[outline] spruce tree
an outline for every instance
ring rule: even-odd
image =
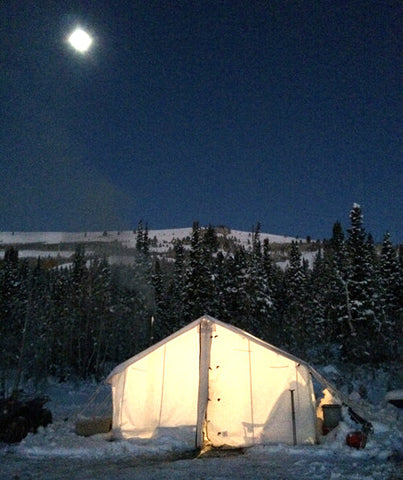
[[[189,257],[186,267],[184,293],[184,317],[186,324],[205,313],[204,311],[202,295],[202,277],[203,273],[202,260],[202,241],[200,228],[198,222],[194,222],[192,227],[191,246]]]
[[[148,225],[147,222],[144,228],[143,223],[141,219],[138,224],[137,230],[136,243],[136,250],[147,256],[148,256],[150,247],[150,242],[148,230]]]
[[[328,361],[332,349],[334,338],[334,327],[328,316],[328,311],[329,305],[328,300],[328,286],[333,283],[333,279],[328,270],[328,265],[323,256],[320,248],[314,259],[308,289],[308,305],[310,312],[310,320],[307,326],[308,342],[309,360],[317,362]]]
[[[167,307],[167,302],[165,289],[167,284],[167,281],[162,271],[160,259],[156,259],[154,263],[154,269],[152,277],[152,281],[154,289],[155,306],[154,321],[152,336],[152,342],[158,341],[172,333],[170,330],[170,325],[169,310]]]
[[[184,316],[185,286],[186,279],[185,278],[185,252],[183,242],[180,240],[176,240],[174,247],[175,260],[172,284],[171,292],[169,296],[169,309],[172,326],[170,328],[170,333],[182,327],[186,324],[186,320]]]
[[[348,293],[350,304],[350,321],[349,328],[345,330],[344,342],[345,352],[345,357],[350,360],[358,362],[366,361],[371,362],[378,353],[373,350],[380,331],[380,323],[376,315],[374,280],[374,267],[363,223],[363,217],[361,207],[355,203],[350,213],[351,227],[348,231],[348,237],[347,244],[349,260]]]
[[[269,324],[266,325],[266,340],[270,342],[276,342],[280,326],[279,323],[279,295],[282,276],[281,269],[275,265],[270,244],[268,237],[263,242],[262,260],[264,273],[267,284],[267,293],[270,300],[270,308],[268,314],[268,320]]]
[[[385,233],[380,256],[379,269],[380,305],[382,309],[382,332],[385,342],[385,354],[390,359],[396,358],[398,354],[399,344],[399,340],[401,336],[401,326],[403,323],[403,270],[398,260],[396,249],[392,245],[389,233]]]
[[[252,250],[248,256],[248,268],[247,272],[248,280],[247,284],[248,316],[247,322],[251,333],[262,338],[267,339],[270,331],[271,323],[271,309],[273,305],[273,301],[271,295],[270,284],[266,269],[267,265],[264,264],[262,248],[260,237],[260,224],[258,223],[254,229],[252,239]]]
[[[186,277],[184,291],[185,295],[184,300],[184,319],[188,322],[197,318],[206,313],[213,314],[215,294],[214,289],[213,261],[211,243],[204,243],[203,234],[198,222],[194,222],[192,231],[191,244],[186,270]]]
[[[89,270],[90,286],[90,295],[89,297],[91,322],[89,342],[90,346],[87,364],[88,373],[95,376],[98,380],[101,378],[110,347],[111,334],[113,330],[112,303],[111,294],[111,273],[109,264],[105,256],[100,258],[96,257],[93,259]]]
[[[10,391],[15,385],[11,385],[11,373],[15,373],[21,360],[20,356],[23,337],[24,322],[26,318],[27,292],[27,279],[28,275],[27,264],[19,260],[18,251],[13,246],[5,250],[4,259],[0,266],[0,374],[3,391]]]
[[[325,311],[326,323],[322,335],[326,340],[328,348],[323,348],[324,354],[334,354],[338,359],[338,354],[345,337],[352,328],[351,305],[348,284],[349,273],[348,256],[345,240],[344,232],[340,222],[336,222],[333,226],[332,237],[329,241],[324,243],[323,268],[321,279],[322,286],[317,289],[318,294],[323,296],[323,300],[326,306]]]
[[[309,316],[307,310],[307,286],[306,269],[303,263],[301,254],[297,242],[293,241],[290,249],[289,266],[285,273],[285,308],[283,312],[283,326],[286,337],[285,340],[289,349],[303,355],[305,347],[308,344],[307,329],[308,320]]]

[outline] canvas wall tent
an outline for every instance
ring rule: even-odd
[[[119,438],[151,438],[167,432],[178,436],[191,446],[202,447],[205,442],[217,447],[245,447],[257,444],[280,442],[291,444],[315,443],[316,439],[316,411],[310,366],[293,356],[231,325],[227,324],[205,315],[163,340],[117,366],[105,380],[111,384],[113,404],[113,431]]]

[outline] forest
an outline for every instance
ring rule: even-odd
[[[403,315],[403,257],[386,232],[381,245],[377,245],[365,230],[360,206],[354,205],[351,211],[349,228],[345,231],[339,221],[333,225],[331,238],[320,242],[311,265],[302,257],[299,242],[290,243],[287,267],[281,269],[274,261],[269,240],[261,241],[259,223],[254,227],[250,247],[239,246],[233,251],[226,251],[220,247],[216,229],[194,223],[190,243],[186,248],[182,240],[175,241],[173,259],[151,255],[147,229],[140,227],[137,232],[136,255],[132,265],[110,264],[105,256],[96,255],[87,256],[83,245],[77,245],[71,265],[52,268],[39,258],[35,262],[19,258],[17,248],[9,246],[0,264],[0,392],[16,389],[24,378],[38,383],[51,376],[63,381],[74,379],[102,378],[116,365],[204,314],[234,325],[311,363],[347,362],[354,365],[369,364],[376,366],[393,363],[401,353],[400,341]]]

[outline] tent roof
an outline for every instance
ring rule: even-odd
[[[128,367],[139,360],[168,342],[192,329],[197,326],[203,321],[208,321],[232,331],[246,338],[283,356],[300,364],[306,366],[313,374],[313,369],[304,361],[283,350],[268,343],[235,326],[220,321],[208,315],[205,315],[194,321],[153,345],[116,366],[104,381],[111,384],[112,377],[124,371]]]

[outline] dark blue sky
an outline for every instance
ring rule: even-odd
[[[248,230],[260,220],[264,232],[322,238],[330,236],[334,221],[340,220],[346,229],[353,201],[362,205],[366,230],[378,240],[389,230],[394,243],[403,242],[403,167],[401,145],[401,68],[399,57],[401,49],[401,2],[361,0],[349,1],[219,0],[42,1],[3,0],[0,13],[0,231],[134,229],[141,218],[153,229],[191,226],[194,219],[203,224],[225,224],[235,229]],[[86,56],[73,52],[65,39],[77,24],[87,28],[95,37],[94,47]]]

